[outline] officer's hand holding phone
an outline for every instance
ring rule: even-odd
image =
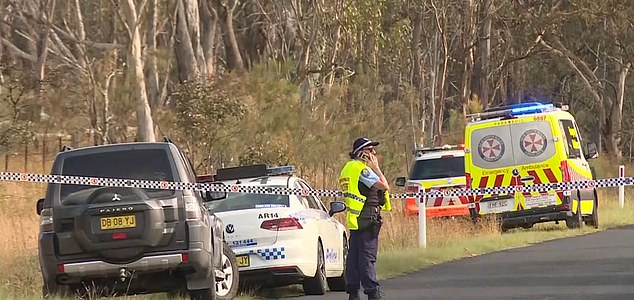
[[[372,169],[376,171],[379,170],[379,165],[377,157],[374,154],[366,152],[362,152],[360,156],[361,159],[365,161],[367,165],[371,167]]]

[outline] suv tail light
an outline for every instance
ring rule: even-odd
[[[40,231],[43,233],[49,233],[54,231],[53,212],[52,208],[43,208],[40,214]]]
[[[302,225],[298,221],[296,218],[281,218],[277,219],[267,220],[261,223],[260,229],[263,229],[275,231],[283,231],[290,230],[303,229]]]
[[[201,208],[198,200],[195,196],[191,195],[184,195],[184,199],[186,212],[186,219],[189,220],[196,220],[201,218]]]

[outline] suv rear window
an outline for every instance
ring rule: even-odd
[[[409,177],[410,180],[420,180],[437,179],[451,177],[458,177],[465,176],[464,163],[464,156],[456,156],[449,158],[442,158],[419,160],[416,161]]]
[[[141,150],[119,151],[115,151],[81,155],[69,157],[63,160],[62,171],[62,175],[77,176],[132,179],[137,180],[170,181],[174,180],[170,161],[165,150],[161,149],[139,149]],[[85,185],[77,185],[61,184],[60,197],[62,204],[70,205],[80,203],[88,197],[92,192],[100,187]],[[174,194],[174,190],[148,189],[142,189],[147,193],[149,197],[162,197]]]
[[[215,213],[219,212],[240,210],[249,209],[269,208],[278,207],[289,207],[289,196],[287,195],[259,194],[245,193],[228,193],[226,198],[222,200],[212,201],[206,203],[210,210]],[[266,186],[269,187],[283,187],[281,186]]]

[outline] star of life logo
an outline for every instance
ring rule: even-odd
[[[499,137],[495,135],[488,135],[483,137],[478,144],[478,153],[480,157],[484,160],[488,162],[495,162],[502,158],[504,154],[505,150],[505,146],[503,140]]]
[[[535,157],[540,155],[546,150],[547,146],[547,140],[545,135],[540,131],[536,129],[529,129],[522,134],[520,138],[520,148],[524,154],[530,157]]]

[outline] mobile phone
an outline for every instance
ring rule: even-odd
[[[365,161],[368,162],[370,161],[370,154],[369,154],[365,152],[360,152],[358,156],[360,159]]]

